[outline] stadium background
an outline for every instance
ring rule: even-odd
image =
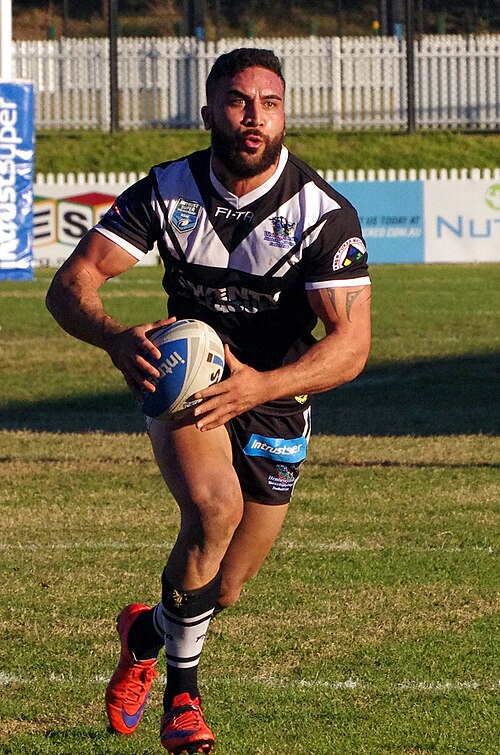
[[[119,0],[120,32],[125,35],[163,36],[193,34],[201,27],[204,31],[204,38],[213,40],[219,37],[270,36],[288,36],[318,34],[327,36],[338,35],[390,34],[392,24],[402,22],[405,11],[405,0],[305,0],[277,0],[271,3],[267,0]],[[68,0],[13,0],[14,39],[46,39],[61,36],[101,36],[107,34],[107,16],[110,4],[109,0],[88,0],[84,4]],[[493,33],[500,31],[500,9],[496,0],[414,0],[416,34],[450,33],[457,34]]]
[[[319,398],[309,461],[283,533],[261,573],[249,584],[242,602],[212,625],[203,670],[206,713],[218,734],[218,754],[224,755],[498,755],[498,587],[499,409],[497,395],[499,339],[498,264],[416,265],[374,265],[374,339],[369,366],[359,381]],[[120,606],[139,595],[151,603],[158,597],[158,574],[177,527],[175,505],[163,488],[142,429],[141,418],[106,355],[63,334],[47,313],[42,302],[52,271],[38,269],[33,280],[0,282],[0,566],[4,576],[0,590],[0,751],[6,755],[110,755],[144,755],[157,752],[162,685],[155,687],[138,735],[125,740],[107,734],[102,700],[106,683],[115,665],[117,643],[112,620]],[[159,268],[140,268],[106,286],[103,295],[108,310],[129,324],[164,313]],[[59,134],[59,154],[75,141]],[[46,39],[48,5],[44,5],[41,35]],[[489,169],[498,167],[497,153],[488,150]],[[59,171],[57,154],[48,170]],[[395,146],[408,137],[393,135]]]

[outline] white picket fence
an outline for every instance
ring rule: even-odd
[[[325,180],[331,183],[351,182],[396,181],[476,181],[480,180],[500,182],[500,167],[492,169],[488,168],[455,169],[390,169],[356,170],[330,169],[317,171]],[[120,191],[148,175],[146,171],[138,172],[127,172],[51,173],[37,173],[35,179],[36,188],[41,190],[45,187],[76,188],[81,187],[97,189],[101,192],[114,191],[120,186]]]
[[[205,80],[212,64],[221,53],[240,46],[271,47],[281,59],[287,84],[287,122],[290,127],[331,127],[337,129],[403,129],[407,123],[407,82],[405,41],[400,45],[396,37],[333,37],[229,39],[206,43],[190,38],[119,38],[118,45],[119,122],[121,128],[201,128],[200,109],[205,101]],[[425,36],[415,43],[415,101],[417,126],[427,128],[460,128],[494,130],[500,128],[500,34],[470,36],[451,35]],[[110,125],[109,43],[107,39],[79,39],[65,38],[58,41],[27,41],[14,43],[13,73],[16,78],[31,80],[35,85],[35,119],[37,128],[109,129]]]

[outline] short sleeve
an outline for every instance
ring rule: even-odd
[[[117,244],[139,260],[153,247],[155,241],[158,236],[159,226],[158,218],[154,211],[152,180],[150,174],[125,190],[115,201],[109,210],[96,225],[95,229]]]
[[[307,259],[305,275],[307,290],[355,285],[370,285],[368,270],[367,253],[358,216],[351,204],[329,212],[318,227],[317,233],[313,235],[311,242],[307,249]]]

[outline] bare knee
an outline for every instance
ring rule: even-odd
[[[243,503],[241,493],[238,488],[231,489],[231,486],[213,486],[204,486],[191,492],[191,503],[185,510],[181,509],[182,523],[182,530],[185,526],[193,532],[197,532],[202,536],[205,543],[212,541],[229,543],[242,518],[243,512]]]
[[[213,487],[205,487],[190,490],[190,500],[183,500],[181,507],[181,527],[167,564],[167,571],[172,583],[183,585],[188,590],[204,584],[216,574],[235,531],[241,520],[243,508],[240,491],[222,490]]]

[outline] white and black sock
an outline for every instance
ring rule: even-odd
[[[188,692],[192,698],[199,696],[197,672],[205,637],[220,593],[221,573],[219,572],[208,584],[195,590],[179,590],[169,583],[164,573],[162,577],[162,601],[153,610],[153,621],[157,632],[162,633],[165,639],[167,670],[167,684],[164,697],[164,708],[169,711],[175,696],[183,692]]]

